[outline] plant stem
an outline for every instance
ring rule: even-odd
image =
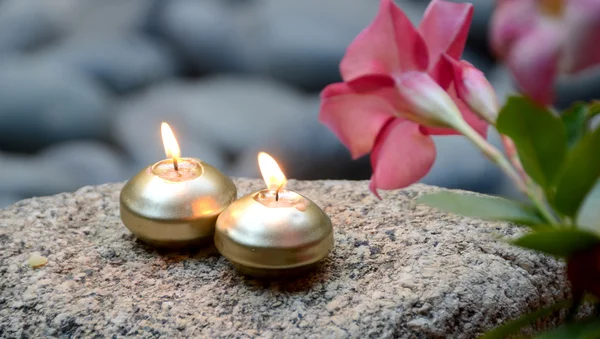
[[[516,185],[520,191],[527,195],[527,197],[531,200],[547,222],[553,225],[559,224],[556,218],[544,202],[532,188],[531,186],[526,184],[525,179],[521,177],[517,171],[500,151],[490,144],[478,133],[470,126],[466,123],[459,127],[458,129],[461,133],[473,142],[483,153],[487,157],[493,162],[497,164],[501,169]]]
[[[542,198],[541,198],[536,194],[530,190],[528,190],[527,195],[537,208],[538,210],[546,220],[547,221],[552,225],[558,225],[559,223],[558,219],[554,216],[545,203]]]
[[[509,160],[517,171],[522,179],[524,180],[527,185],[529,179],[523,168],[518,156],[514,142],[508,136],[500,134],[501,140],[507,156]]]
[[[540,212],[545,214],[544,216],[548,221],[557,223],[557,219],[550,212],[546,210],[543,196],[540,192],[539,187],[535,185],[527,175],[523,168],[518,156],[514,142],[507,136],[501,134],[501,139],[507,156],[510,161],[523,180],[527,188],[527,192],[524,192],[536,206]]]

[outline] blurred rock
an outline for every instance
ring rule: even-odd
[[[273,139],[275,134],[282,130],[296,128],[297,124],[308,118],[300,114],[300,108],[305,102],[305,97],[299,93],[293,88],[276,81],[252,77],[228,76],[219,76],[200,81],[192,85],[187,86],[187,90],[182,90],[187,99],[182,102],[182,112],[191,126],[194,126],[196,133],[216,142],[229,152],[235,154],[254,145],[262,145],[267,140]]]
[[[457,188],[485,193],[494,193],[500,190],[504,183],[502,179],[503,175],[501,171],[483,155],[469,140],[462,136],[433,136],[437,151],[436,160],[432,169],[422,181],[423,183],[437,185],[450,188]]]
[[[511,73],[506,65],[498,65],[487,72],[486,76],[488,80],[493,86],[496,92],[498,99],[500,105],[504,105],[509,96],[518,94],[517,88]]]
[[[306,180],[347,178],[345,179],[364,179],[370,177],[371,169],[368,157],[353,162],[349,152],[329,129],[318,121],[319,106],[320,102],[316,97],[308,100],[300,108],[297,114],[303,118],[292,126],[286,126],[275,131],[269,139],[264,140],[262,144],[251,147],[244,151],[235,165],[231,172],[233,176],[250,177],[260,177],[260,172],[257,163],[257,155],[261,150],[270,154],[277,160],[287,177]]]
[[[169,0],[161,3],[155,11],[156,15],[152,30],[157,34],[171,43],[174,47],[199,72],[238,71],[247,70],[249,66],[245,64],[242,44],[254,44],[257,40],[245,41],[251,37],[252,32],[237,29],[234,13],[226,1],[216,0]]]
[[[265,74],[307,90],[316,91],[328,84],[339,80],[339,63],[350,43],[375,17],[378,7],[377,1],[353,1],[351,6],[344,0],[321,1],[317,0],[293,1],[266,0],[242,2],[231,2],[216,0],[174,0],[162,3],[161,9],[157,11],[154,33],[172,43],[175,49],[199,72],[239,72]],[[423,14],[424,5],[419,3],[403,2],[399,4],[415,24],[419,23]],[[466,51],[466,58],[485,71],[491,63],[486,56],[478,52]]]
[[[131,163],[133,168],[132,174],[151,164],[165,158],[164,147],[161,140],[160,125],[163,121],[169,123],[174,131],[184,157],[197,157],[221,169],[226,166],[226,152],[216,142],[198,132],[194,125],[191,125],[184,112],[192,109],[191,115],[198,110],[202,113],[202,107],[192,107],[187,103],[192,95],[185,90],[186,86],[184,83],[169,83],[157,86],[146,92],[132,97],[122,102],[117,109],[117,113],[112,127],[114,140],[127,151],[127,161]]]
[[[163,0],[92,0],[55,0],[51,2],[60,1],[67,3],[69,8],[69,15],[66,21],[70,38],[79,38],[86,39],[95,38],[115,37],[123,35],[129,35],[136,32],[140,32],[151,18],[153,9],[156,3]]]
[[[18,201],[23,199],[23,198],[17,195],[6,194],[0,193],[0,208],[3,208],[8,206]]]
[[[254,144],[261,144],[264,140],[272,138],[273,133],[285,126],[294,126],[294,123],[303,119],[297,113],[303,98],[292,89],[273,81],[249,77],[229,76],[221,76],[194,82],[173,82],[154,87],[145,93],[136,97],[118,114],[117,129],[121,129],[126,124],[124,119],[131,119],[126,123],[134,126],[150,119],[179,122],[180,133],[206,140],[211,140],[213,144],[229,154],[235,154]],[[159,133],[159,123],[151,128],[151,133]]]
[[[353,1],[350,7],[347,0],[321,1],[317,0],[293,1],[266,0],[260,3],[262,18],[260,22],[264,22],[264,47],[267,72],[272,76],[308,90],[319,90],[326,85],[340,80],[339,63],[345,53],[347,47],[354,39],[375,17],[378,7],[377,1]],[[493,65],[486,53],[472,48],[467,48],[464,52],[463,57],[485,72]],[[415,26],[421,22],[426,4],[413,2],[397,2]]]
[[[555,87],[557,92],[556,106],[562,109],[567,109],[574,101],[588,101],[600,98],[600,67],[596,67],[579,73],[575,75],[560,77]]]
[[[63,0],[50,1],[42,0],[5,0],[0,2],[0,55],[16,51],[31,50],[59,36],[64,29],[64,19],[67,9]]]
[[[319,89],[324,86],[339,79],[339,63],[348,45],[374,18],[378,8],[378,1],[353,1],[351,6],[347,0],[322,1],[318,0],[292,1],[265,0],[259,2],[261,19],[264,24],[264,44],[267,68],[269,73],[277,78],[294,84],[307,89]],[[411,14],[412,4],[403,3],[402,7],[413,17],[418,13]]]
[[[317,0],[301,1],[286,1],[268,0],[241,2],[213,0],[174,0],[164,3],[157,20],[155,32],[173,44],[178,51],[200,72],[241,72],[267,74],[306,89],[317,89],[339,78],[338,64],[348,44],[373,18],[377,9],[377,3],[356,1],[350,6],[343,0],[322,2]]]
[[[451,0],[454,2],[468,2],[474,5],[474,10],[473,17],[469,34],[469,39],[468,43],[471,48],[477,48],[480,53],[485,54],[489,54],[490,50],[489,48],[490,44],[489,40],[490,24],[492,15],[495,8],[496,2],[488,0],[471,0],[467,1],[457,0]]]
[[[109,102],[105,93],[91,80],[73,71],[52,63],[34,62],[30,60],[11,60],[0,64],[0,149],[19,151],[32,151],[56,142],[80,138],[104,138],[108,133],[110,116],[107,111]]]
[[[115,138],[140,165],[152,163],[164,157],[159,131],[160,121],[167,121],[172,125],[179,140],[183,155],[200,157],[232,175],[251,176],[257,175],[256,154],[260,150],[271,152],[284,164],[289,176],[302,178],[351,177],[353,169],[360,165],[352,162],[348,153],[335,137],[317,121],[318,99],[308,98],[275,81],[250,77],[223,76],[192,83],[170,83],[155,87],[143,94],[136,96],[120,107],[115,124]]]
[[[131,91],[174,75],[176,67],[175,62],[167,49],[161,44],[147,37],[129,35],[116,37],[93,39],[73,39],[66,42],[41,55],[40,58],[52,60],[67,67],[79,70],[95,78],[113,90],[120,93]]]
[[[0,193],[25,197],[54,194],[65,191],[72,191],[82,186],[86,185],[120,181],[127,179],[127,170],[123,157],[110,147],[96,142],[67,142],[55,145],[34,156],[15,155],[6,153],[0,155],[0,179]]]
[[[495,66],[494,61],[487,55],[476,49],[470,47],[468,44],[463,51],[461,58],[462,59],[467,61],[474,65],[478,69],[487,74],[488,72],[492,71]]]

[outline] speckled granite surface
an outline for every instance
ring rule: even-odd
[[[291,180],[288,186],[311,198],[330,215],[334,224],[336,245],[328,259],[309,277],[287,282],[264,282],[248,279],[236,273],[226,260],[210,249],[189,253],[159,253],[137,241],[120,222],[118,206],[119,183],[83,188],[76,192],[25,200],[0,211],[0,337],[7,337],[150,337],[271,338],[294,337],[383,338],[387,337],[426,338],[472,338],[496,324],[525,311],[564,297],[565,291],[562,265],[554,260],[514,248],[495,240],[498,235],[510,235],[521,230],[508,224],[485,222],[448,215],[413,203],[412,198],[434,188],[422,185],[383,194],[384,200],[379,202],[368,190],[368,182],[326,181],[304,182]],[[46,265],[35,270],[26,265],[29,254],[37,251],[49,259]],[[244,194],[264,186],[259,180],[237,179],[239,193]]]

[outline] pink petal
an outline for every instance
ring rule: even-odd
[[[324,89],[321,95],[321,104],[319,120],[333,131],[344,145],[349,148],[353,158],[357,158],[370,152],[378,134],[385,123],[393,118],[394,109],[384,100],[378,96],[365,94],[359,94],[355,92],[345,83],[337,83],[328,86]]]
[[[562,70],[568,73],[575,73],[600,64],[600,1],[596,0],[580,0],[576,1],[572,1],[567,5],[564,22],[564,26],[567,30],[567,35],[563,49]]]
[[[454,100],[461,112],[464,120],[478,133],[484,138],[487,138],[488,124],[485,120],[482,119],[476,114],[461,100],[455,97],[453,97]]]
[[[513,44],[530,31],[534,26],[537,19],[538,13],[536,6],[535,0],[504,0],[499,2],[496,9],[493,14],[491,21],[491,42],[492,48],[496,54],[502,58],[506,57],[513,47]]]
[[[431,67],[428,73],[442,88],[446,90],[454,80],[454,71],[450,64],[443,58],[440,58],[433,67]]]
[[[430,66],[435,65],[443,52],[454,58],[459,59],[462,54],[466,42],[473,13],[473,5],[465,3],[456,3],[440,0],[433,0],[429,5],[426,11],[423,19],[418,28],[428,47]]]
[[[396,88],[396,80],[388,75],[372,74],[357,78],[351,81],[347,82],[347,87],[356,93],[374,95],[384,100],[393,107],[396,116],[398,112],[402,112],[406,107]]]
[[[427,48],[423,40],[404,13],[390,0],[382,0],[379,11],[373,22],[355,38],[348,48],[346,54],[340,63],[340,70],[343,80],[348,81],[358,77],[373,73],[386,74],[411,70],[426,70],[428,63]]]
[[[395,85],[395,80],[391,76],[383,74],[370,74],[355,79],[347,82],[348,86],[353,90],[362,93],[371,92],[376,91],[382,88],[393,88]]]
[[[561,33],[561,26],[550,24],[540,24],[536,29],[532,31],[517,42],[508,56],[508,64],[521,90],[528,96],[542,105],[548,105],[552,103],[554,95],[553,90],[553,85],[558,68],[558,64],[560,53]]]
[[[373,169],[370,186],[371,190],[377,195],[377,189],[391,190],[406,187],[418,181],[428,173],[434,163],[436,152],[433,140],[427,135],[422,132],[418,124],[402,119],[394,119],[387,124],[378,136],[375,146],[371,155],[371,162]]]

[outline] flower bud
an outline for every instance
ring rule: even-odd
[[[499,112],[497,97],[494,89],[481,71],[466,61],[457,61],[445,56],[447,61],[451,64],[453,70],[455,87],[459,98],[464,101],[467,106],[478,116],[491,124],[495,124],[496,119]]]

